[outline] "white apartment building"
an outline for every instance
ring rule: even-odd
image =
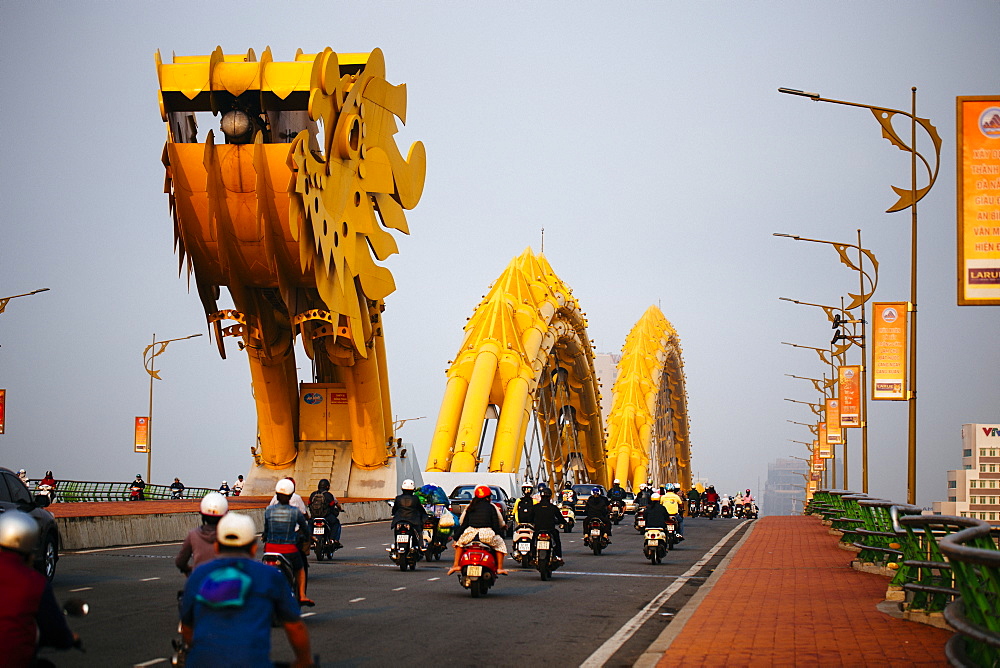
[[[1000,424],[964,424],[962,428],[962,469],[947,471],[947,501],[933,503],[934,514],[969,517],[986,521],[995,526],[1000,526]]]

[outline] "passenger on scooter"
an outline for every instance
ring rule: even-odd
[[[175,566],[187,577],[198,565],[215,558],[216,552],[217,526],[222,517],[228,513],[228,502],[224,496],[217,492],[211,492],[202,498],[200,503],[201,523],[199,527],[189,531],[175,560]]]
[[[186,658],[187,666],[270,666],[271,626],[273,619],[282,626],[295,655],[291,668],[304,668],[313,665],[308,631],[282,574],[278,570],[253,560],[257,545],[254,523],[248,516],[231,512],[219,522],[216,548],[219,557],[198,568],[188,580],[181,602],[181,630],[184,641],[189,647]],[[300,512],[287,504],[288,495],[284,495],[286,502],[273,507],[266,512]]]
[[[666,507],[661,502],[661,495],[656,491],[651,494],[650,502],[645,511],[645,528],[652,528],[665,529],[667,519],[669,515]]]
[[[422,532],[424,521],[429,516],[418,497],[414,494],[415,484],[413,480],[407,479],[401,483],[401,493],[395,497],[392,509],[392,528],[394,532],[399,524],[406,524],[410,527],[412,535],[416,537],[420,549],[424,549]]]
[[[307,575],[305,568],[305,559],[299,544],[309,540],[309,529],[305,516],[295,507],[290,505],[291,496],[294,492],[294,483],[286,478],[277,482],[275,489],[278,503],[268,507],[264,514],[264,530],[262,536],[265,546],[265,552],[280,553],[287,559],[295,575],[297,592],[300,605],[313,606],[314,602],[306,597]]]
[[[681,490],[679,485],[671,485],[665,494],[661,495],[660,502],[666,509],[669,514],[675,517],[678,523],[677,538],[682,540],[684,528],[683,501],[676,492]],[[647,516],[647,527],[648,525],[648,514]]]
[[[594,487],[586,502],[584,511],[587,519],[593,518],[597,518],[601,520],[608,535],[612,535],[610,515],[610,505],[608,499],[604,497],[602,488],[598,487]]]
[[[329,526],[334,545],[338,549],[343,547],[340,541],[342,526],[338,516],[342,510],[337,498],[329,491],[331,482],[327,479],[321,479],[318,484],[318,489],[310,495],[309,504],[309,511],[312,518],[325,518]]]
[[[717,503],[719,502],[719,496],[714,487],[715,486],[710,485],[706,490],[703,499],[704,503],[706,507],[710,504]]]
[[[3,593],[3,603],[0,607],[0,647],[3,653],[0,666],[35,666],[33,660],[40,645],[69,650],[80,638],[70,630],[53,592],[51,584],[31,566],[34,550],[40,539],[40,530],[35,518],[14,508],[0,514],[0,589]]]
[[[577,495],[570,482],[566,481],[560,496],[562,505],[567,505],[572,508],[575,507],[577,500]]]
[[[517,499],[514,509],[514,515],[515,521],[517,524],[530,522],[526,518],[534,502],[533,494],[534,488],[532,484],[526,482],[521,485],[522,496]]]
[[[172,499],[180,499],[182,498],[185,487],[179,478],[175,477],[174,482],[170,486]]]
[[[635,499],[636,507],[638,508],[645,507],[649,504],[652,491],[649,485],[644,482],[640,487],[640,489]]]
[[[619,479],[615,479],[611,488],[608,492],[608,499],[611,501],[624,501],[627,493],[625,489],[621,487]]]
[[[553,556],[561,562],[562,558],[561,542],[559,529],[566,521],[558,507],[552,503],[552,491],[547,488],[541,491],[541,497],[538,503],[534,504],[530,509],[528,522],[533,525],[535,532],[546,531],[551,535]]]
[[[450,575],[461,570],[459,565],[463,547],[477,539],[493,548],[496,552],[498,574],[508,574],[502,567],[507,548],[502,536],[505,526],[500,510],[491,500],[492,493],[489,487],[482,485],[475,487],[474,498],[462,513],[458,530],[459,536],[454,542],[455,556],[453,565],[446,574]]]

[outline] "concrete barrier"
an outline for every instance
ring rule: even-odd
[[[62,541],[61,550],[78,550],[182,541],[189,531],[200,524],[200,515],[196,512],[78,517],[55,517]],[[343,511],[340,517],[342,524],[350,524],[386,520],[391,517],[391,504],[384,501],[343,502]],[[263,508],[234,510],[253,518],[259,532],[263,529]]]

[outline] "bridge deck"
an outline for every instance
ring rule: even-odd
[[[952,632],[889,616],[875,607],[884,600],[888,580],[882,576],[855,571],[849,566],[853,554],[837,547],[837,541],[816,517],[765,517],[758,522],[714,584],[706,583],[700,602],[687,617],[683,611],[652,648],[667,649],[657,665],[664,668],[678,666],[820,665],[825,666],[946,666],[944,646]]]
[[[51,504],[46,508],[57,518],[79,517],[100,517],[198,512],[201,499],[181,499],[179,500],[165,500],[90,502],[58,503]],[[230,510],[246,510],[266,507],[273,497],[267,496],[245,496],[235,497],[231,496],[227,499]],[[371,501],[378,499],[358,498],[338,498],[340,504]]]

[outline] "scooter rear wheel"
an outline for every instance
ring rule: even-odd
[[[595,556],[600,555],[602,551],[603,548],[598,544],[593,544],[592,547],[593,552]]]

